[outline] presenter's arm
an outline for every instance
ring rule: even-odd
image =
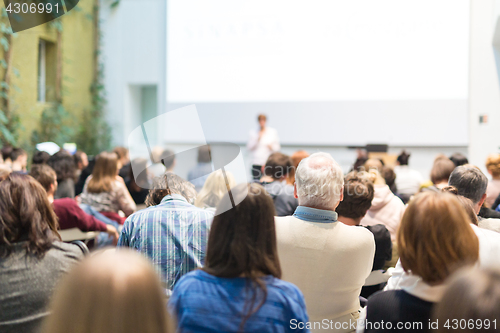
[[[253,131],[251,131],[250,134],[250,138],[247,144],[247,149],[250,150],[255,150],[259,141],[259,134]]]

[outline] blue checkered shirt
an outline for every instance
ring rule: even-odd
[[[165,286],[167,295],[170,295],[172,289],[176,282],[185,274],[203,265],[205,257],[209,231],[210,226],[214,216],[213,212],[198,208],[188,203],[186,199],[180,195],[173,194],[163,198],[160,204],[137,212],[128,217],[125,223],[118,242],[118,247],[130,247],[140,252],[151,259]]]

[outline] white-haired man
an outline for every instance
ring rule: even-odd
[[[296,285],[303,292],[310,321],[305,323],[290,322],[291,327],[307,327],[313,332],[329,331],[348,332],[355,330],[360,307],[359,296],[362,287],[372,268],[375,250],[375,244],[373,234],[364,228],[349,226],[337,221],[336,207],[343,198],[343,173],[340,167],[330,155],[325,153],[315,153],[301,161],[296,171],[296,179],[294,192],[299,204],[293,216],[276,217],[276,229],[279,255],[283,274],[282,278]]]

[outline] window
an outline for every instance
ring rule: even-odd
[[[37,81],[37,101],[42,103],[55,101],[56,74],[57,56],[56,44],[46,40],[40,39],[38,45],[38,70]]]

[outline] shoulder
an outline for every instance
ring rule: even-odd
[[[361,241],[365,241],[369,242],[374,240],[374,235],[371,231],[364,227],[346,225],[339,221],[337,226],[338,230],[347,236],[351,237],[356,238],[358,242]]]
[[[80,260],[83,258],[83,253],[81,249],[77,246],[72,244],[66,243],[59,241],[54,241],[51,248],[47,251],[46,256],[56,259],[56,260],[70,264]]]
[[[71,198],[62,198],[60,199],[55,199],[53,202],[53,206],[56,207],[63,207],[61,208],[68,207],[72,207],[77,206],[77,204],[75,200]]]
[[[363,226],[372,233],[376,239],[381,239],[388,238],[390,241],[390,233],[384,224],[376,224],[375,225],[367,226]]]
[[[198,290],[202,289],[202,286],[208,283],[216,283],[217,278],[210,275],[199,269],[196,269],[182,276],[179,280],[174,286],[173,293],[178,295],[183,293],[187,291],[196,293]]]
[[[299,288],[293,284],[289,282],[282,280],[278,278],[272,277],[270,282],[268,284],[268,290],[274,290],[275,292],[280,294],[287,298],[289,298],[296,302],[302,302],[303,298],[303,295]]]

